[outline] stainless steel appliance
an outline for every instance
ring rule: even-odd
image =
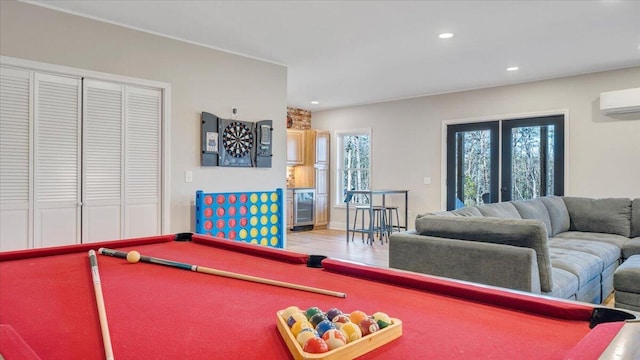
[[[293,188],[293,230],[300,230],[313,229],[313,225],[315,220],[315,207],[314,203],[315,197],[315,188]]]

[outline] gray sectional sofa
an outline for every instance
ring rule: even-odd
[[[416,230],[391,234],[389,245],[389,267],[526,291],[562,298],[595,303],[601,303],[613,289],[613,273],[624,260],[640,252],[640,199],[598,199],[550,196],[524,201],[507,202],[468,207],[452,211],[419,215],[416,220]]]

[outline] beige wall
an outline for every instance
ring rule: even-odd
[[[286,67],[226,53],[108,24],[23,3],[1,0],[0,5],[0,55],[169,83],[171,87],[170,173],[171,181],[169,205],[171,213],[170,232],[195,231],[192,207],[196,189],[214,192],[268,190],[285,187],[286,157],[286,89],[287,71]],[[200,167],[200,112],[207,111],[224,118],[230,117],[231,107],[239,108],[238,119],[251,121],[274,119],[274,147],[273,166],[269,169],[245,169]],[[184,183],[186,170],[193,170],[193,183]]]
[[[640,113],[605,117],[599,110],[599,94],[603,92],[640,86],[640,67],[631,68],[509,86],[416,98],[313,113],[313,128],[329,130],[348,129],[371,127],[372,131],[372,188],[410,189],[409,205],[412,215],[442,209],[442,122],[464,119],[479,119],[560,110],[567,110],[569,120],[566,165],[567,174],[565,183],[567,195],[595,197],[640,197]],[[331,210],[331,227],[344,228],[344,208],[333,206]],[[332,189],[335,189],[335,166],[332,165]],[[423,177],[431,177],[433,183],[425,186]],[[332,164],[336,164],[335,149],[332,153]],[[335,192],[330,203],[335,204]]]

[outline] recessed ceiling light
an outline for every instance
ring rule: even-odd
[[[516,66],[511,66],[513,67],[509,67],[505,70],[510,71],[516,71],[520,68]]]
[[[319,101],[315,100],[314,100],[310,102],[311,104],[316,105],[320,103]]]
[[[455,35],[452,33],[442,33],[438,35],[439,38],[444,39],[448,39],[453,37]]]

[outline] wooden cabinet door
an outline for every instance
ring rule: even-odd
[[[321,228],[326,228],[328,221],[329,216],[328,205],[328,195],[316,195],[316,209],[315,226]]]
[[[290,230],[293,226],[293,191],[291,190],[287,190],[286,193],[286,204],[287,208],[286,209],[287,213],[286,228]]]
[[[316,211],[315,226],[320,227],[326,227],[329,221],[329,170],[328,166],[320,165],[316,165],[315,174],[316,172],[316,200],[315,209]]]
[[[287,130],[287,165],[299,165],[303,164],[304,158],[304,132],[301,130]]]
[[[315,154],[315,165],[327,165],[328,167],[329,161],[329,135],[330,137],[329,131],[322,131],[318,130],[320,131],[316,131],[316,138],[315,145],[316,149]]]

